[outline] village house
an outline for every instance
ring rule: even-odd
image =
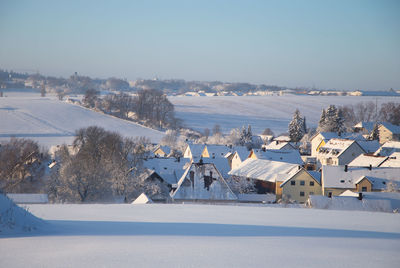
[[[386,142],[389,141],[400,141],[400,126],[398,126],[385,122],[383,123],[381,123],[378,128],[379,136],[379,140],[381,144]]]
[[[348,190],[355,192],[359,192],[382,191],[386,189],[389,183],[393,183],[398,190],[400,186],[400,168],[392,168],[382,167],[376,168],[352,167],[344,166],[323,166],[322,171],[322,185],[323,195],[328,196],[337,196]]]
[[[272,193],[275,194],[277,190],[276,184],[277,180],[282,181],[288,177],[286,176],[292,173],[290,172],[294,172],[301,168],[301,166],[297,164],[293,164],[284,162],[273,161],[269,160],[257,159],[248,158],[240,164],[237,168],[233,169],[229,172],[229,175],[240,178],[244,179],[253,180],[258,194]]]
[[[308,171],[303,168],[301,168],[294,173],[288,176],[283,182],[279,183],[277,181],[277,186],[281,189],[276,193],[277,199],[288,200],[286,201],[292,200],[301,203],[305,203],[310,195],[322,195],[321,177],[321,173],[316,171]]]
[[[372,133],[375,123],[376,122],[360,122],[353,126],[353,131],[356,133],[360,133],[366,136],[368,136]]]
[[[356,141],[352,140],[332,138],[323,147],[320,147],[318,152],[317,157],[318,162],[322,165],[347,165],[357,157],[365,152]]]
[[[157,146],[153,151],[154,156],[159,157],[167,157],[171,154],[172,150],[171,149],[169,146]]]
[[[295,150],[297,149],[288,142],[283,142],[273,141],[267,145],[263,145],[262,148],[268,150]]]
[[[239,147],[235,147],[233,152],[228,152],[225,156],[228,160],[229,166],[230,164],[230,169],[233,169],[238,167],[244,160],[248,158],[249,154],[249,152],[246,147],[242,146],[237,146]]]
[[[341,135],[339,135],[335,132],[320,132],[316,134],[311,138],[311,156],[317,156],[318,153],[320,148],[324,146],[328,143],[330,139],[337,138],[352,140],[360,141],[364,141],[366,139],[359,133],[341,133]]]
[[[214,165],[210,163],[203,163],[192,163],[186,170],[178,182],[177,189],[171,193],[171,198],[175,201],[211,201],[215,202],[232,201],[236,201],[237,197],[232,191],[220,173]]]

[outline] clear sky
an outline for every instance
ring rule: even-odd
[[[308,87],[346,89],[386,90],[390,88],[400,89],[400,0],[348,0],[250,1],[208,1],[204,0],[192,1],[150,1],[59,1],[55,0],[41,1],[0,0],[0,68],[18,71],[39,70],[41,74],[67,77],[76,71],[80,74],[104,78],[113,76],[130,79],[158,77],[162,79],[177,78],[191,80],[261,83],[293,87]]]

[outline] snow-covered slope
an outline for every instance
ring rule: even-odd
[[[163,137],[163,133],[131,122],[89,110],[79,106],[56,100],[53,96],[41,98],[38,94],[20,94],[12,94],[7,97],[0,98],[0,139],[5,140],[12,136],[23,138],[29,138],[35,140],[48,147],[59,144],[72,142],[76,130],[80,128],[96,125],[111,131],[116,131],[127,137],[146,136],[156,143]]]
[[[138,206],[128,204],[120,205],[30,205],[29,209],[33,214],[46,220],[48,227],[32,236],[9,236],[0,238],[0,267],[7,267],[249,267],[398,267],[400,242],[400,215],[390,213],[324,210],[299,208],[282,208],[263,206],[238,206],[153,204]]]
[[[34,230],[42,225],[43,221],[34,216],[30,213],[24,209],[18,206],[10,199],[4,195],[0,193],[0,236],[5,235],[17,234],[24,235],[24,232],[29,232]],[[1,267],[1,260],[0,265]]]
[[[251,124],[253,133],[260,134],[267,127],[273,130],[277,135],[283,132],[287,132],[288,125],[293,116],[294,111],[298,108],[303,116],[306,116],[306,122],[309,127],[316,126],[320,118],[321,111],[332,104],[337,106],[353,104],[372,101],[375,103],[376,97],[329,96],[309,96],[285,95],[283,96],[246,96],[192,97],[169,97],[169,99],[175,106],[177,117],[183,119],[186,125],[195,129],[202,131],[206,128],[212,129],[215,124],[219,124],[224,132],[229,132],[230,129],[240,127],[246,125]],[[379,97],[378,101],[378,105],[388,102],[400,103],[400,97]]]

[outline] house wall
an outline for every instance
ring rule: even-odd
[[[341,194],[347,190],[355,191],[354,190],[356,189],[352,188],[324,188],[323,191],[323,195],[328,196],[329,196],[329,192],[332,192],[332,196],[337,196]]]
[[[304,170],[301,170],[282,186],[282,199],[290,199],[302,203],[306,202],[311,192],[314,195],[322,195],[322,188],[320,184],[310,175]],[[301,180],[305,182],[304,185],[300,185]],[[295,181],[295,185],[291,185],[291,181]],[[310,182],[314,182],[314,186],[310,186]],[[304,192],[304,196],[300,196],[300,192]]]
[[[340,155],[338,159],[339,161],[339,163],[335,165],[347,165],[360,155],[366,152],[356,143],[354,143],[352,144]]]
[[[318,134],[311,142],[311,156],[316,156],[317,154],[317,150],[319,146],[323,140],[323,138],[321,134]]]
[[[382,144],[388,141],[395,140],[395,141],[399,141],[399,135],[392,135],[394,134],[383,125],[380,125],[378,129],[379,131],[379,142]]]
[[[201,155],[203,158],[209,158],[210,156],[206,145]]]
[[[162,157],[166,157],[166,155],[164,151],[160,148],[159,148],[153,153],[156,155]]]
[[[364,178],[362,181],[357,184],[356,185],[356,191],[358,192],[362,192],[362,187],[367,187],[367,192],[371,192],[372,188],[372,186],[370,182],[366,179]]]
[[[188,145],[184,153],[184,158],[192,158],[192,156],[191,151],[189,146]]]
[[[234,169],[238,167],[242,162],[242,161],[237,153],[235,153],[234,157],[232,159],[232,163],[231,168]]]
[[[276,200],[278,200],[282,198],[282,188],[279,186],[283,183],[282,182],[278,182],[277,180],[276,184],[276,188],[275,192],[276,196]]]

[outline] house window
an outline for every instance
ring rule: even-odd
[[[304,192],[300,192],[300,196],[302,197],[306,195],[305,194]]]
[[[293,181],[295,180],[291,181],[291,185],[295,185],[295,181]]]
[[[362,188],[362,192],[366,192],[367,191],[367,187],[365,186],[363,187]]]
[[[309,185],[312,186],[314,186],[314,181],[310,181]]]
[[[301,180],[303,181],[300,181],[300,185],[303,186],[305,185],[305,181]]]

